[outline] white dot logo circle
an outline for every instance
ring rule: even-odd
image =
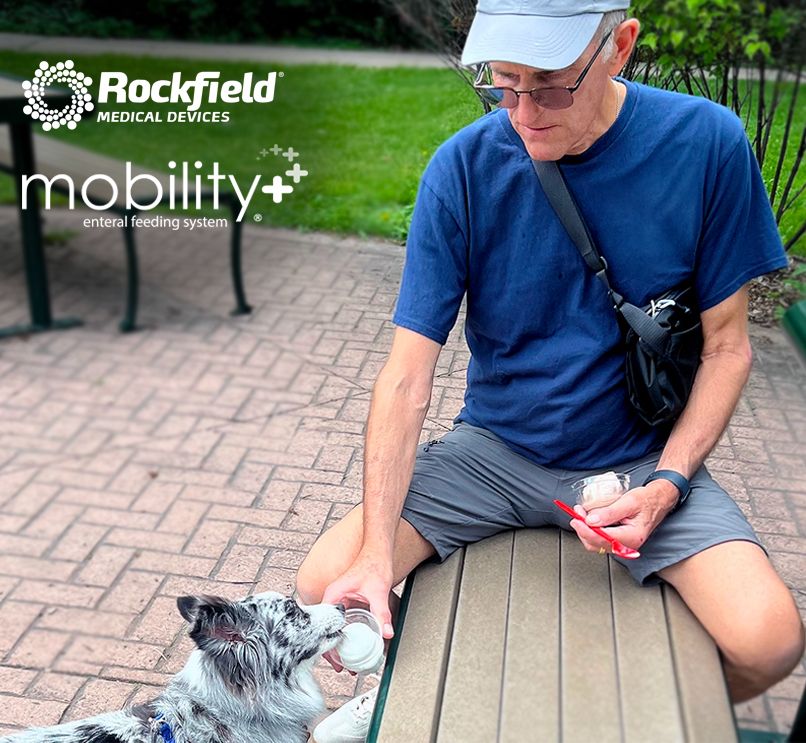
[[[22,111],[36,120],[41,120],[43,130],[47,131],[65,126],[70,129],[75,129],[84,110],[89,111],[93,110],[92,97],[88,89],[92,82],[91,78],[75,70],[73,60],[66,60],[52,65],[43,60],[34,74],[33,78],[22,83],[26,104]],[[61,109],[50,109],[44,99],[46,89],[50,84],[68,88],[72,94],[70,103]]]

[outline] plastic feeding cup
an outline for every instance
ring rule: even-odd
[[[571,486],[576,495],[577,503],[584,507],[586,511],[610,505],[629,489],[630,483],[630,474],[611,472],[591,476],[577,481]]]
[[[347,623],[342,631],[343,638],[336,649],[341,665],[350,670],[362,674],[376,673],[384,663],[384,644],[381,628],[374,616],[368,611],[358,608],[350,608],[345,613],[345,619]]]

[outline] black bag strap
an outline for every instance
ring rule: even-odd
[[[640,339],[649,345],[656,353],[665,354],[670,337],[669,333],[638,307],[628,302],[612,288],[607,275],[607,262],[597,249],[585,222],[556,162],[532,160],[532,164],[543,189],[556,214],[582,256],[586,264],[603,283],[616,311],[638,335]]]

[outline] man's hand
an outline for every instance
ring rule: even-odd
[[[367,607],[379,622],[385,639],[390,639],[394,635],[389,606],[389,595],[392,588],[393,575],[392,566],[388,558],[375,554],[361,551],[347,571],[329,585],[324,591],[322,602],[331,604],[342,603],[348,608],[359,606]],[[337,672],[343,669],[327,652],[323,656]]]
[[[658,480],[643,487],[634,488],[626,492],[610,505],[587,512],[582,506],[575,506],[576,512],[587,518],[585,523],[576,519],[571,522],[571,527],[577,534],[588,551],[599,552],[602,547],[610,552],[610,544],[585,524],[590,524],[605,529],[606,533],[617,539],[626,546],[639,549],[676,503],[678,492],[675,486],[666,481]]]

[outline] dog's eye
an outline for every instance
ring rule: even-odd
[[[287,619],[293,621],[295,625],[306,625],[311,622],[309,613],[302,608],[292,599],[290,599],[284,603],[283,608]]]

